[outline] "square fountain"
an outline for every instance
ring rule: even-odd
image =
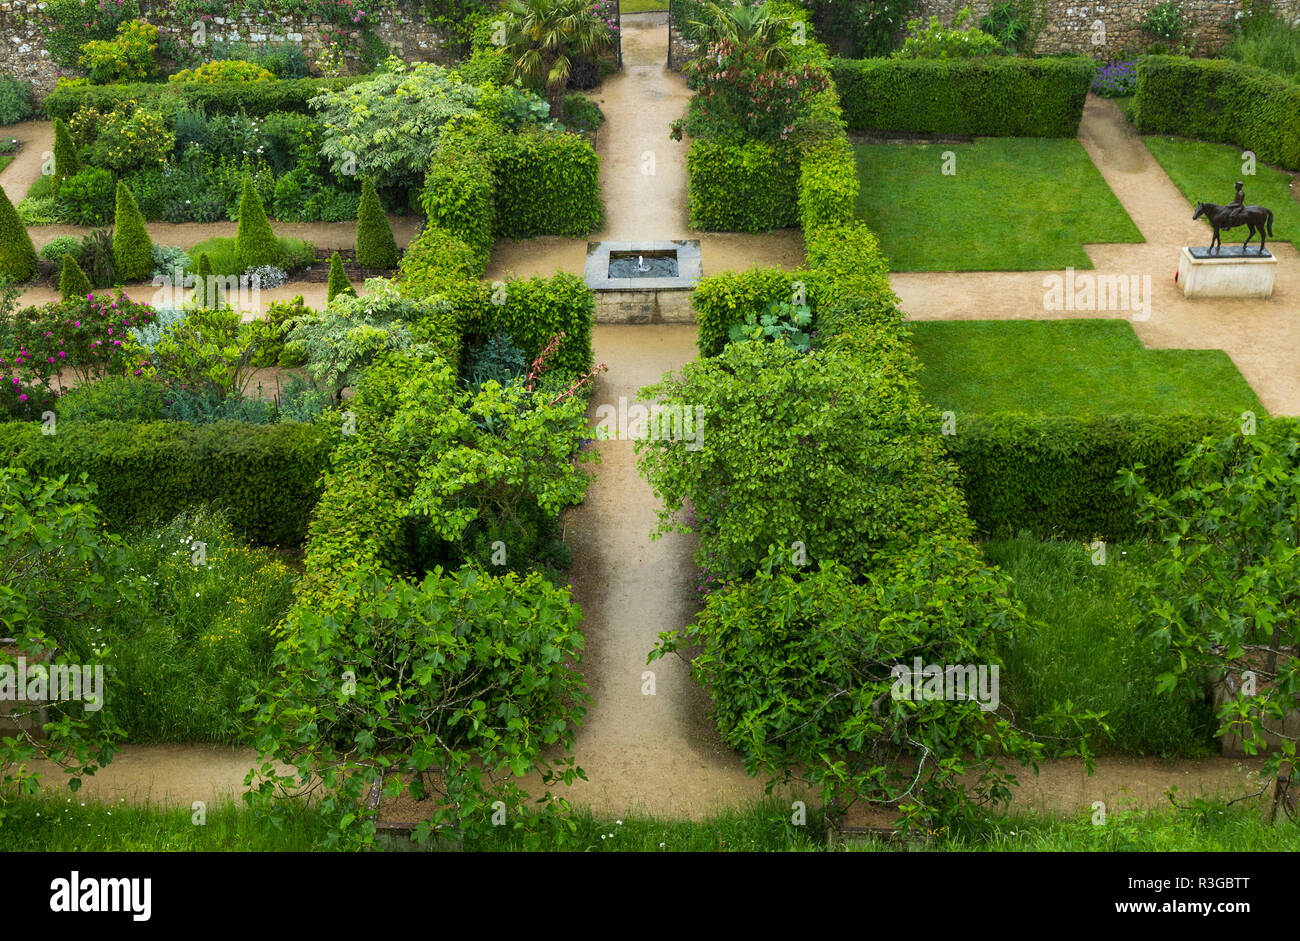
[[[597,294],[596,321],[604,323],[691,323],[694,319],[688,298],[703,273],[698,239],[636,242],[589,242],[584,271],[585,284]]]

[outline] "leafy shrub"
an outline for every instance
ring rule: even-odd
[[[108,287],[114,283],[116,276],[113,252],[113,235],[108,229],[98,229],[82,237],[79,260],[80,264],[96,289]]]
[[[583,237],[600,228],[603,222],[603,207],[600,196],[599,160],[589,142],[577,135],[566,133],[553,134],[526,130],[502,140],[494,162],[496,235],[518,239],[544,235]]]
[[[249,179],[245,177],[239,212],[239,222],[235,239],[235,259],[241,270],[262,265],[278,266],[284,261],[284,255],[267,220],[261,199]]]
[[[798,206],[800,227],[807,233],[832,223],[848,222],[853,219],[860,188],[855,154],[845,138],[828,142],[805,154],[800,166],[798,189]]]
[[[39,252],[40,257],[56,265],[61,265],[64,255],[71,255],[75,260],[80,261],[81,255],[81,239],[69,235],[67,236],[57,236],[45,244]]]
[[[509,62],[498,48],[482,48],[475,51],[456,65],[456,70],[463,82],[473,86],[499,85],[505,80],[509,69]]]
[[[151,249],[152,270],[149,277],[155,281],[160,278],[164,278],[171,283],[178,284],[182,282],[185,270],[189,268],[191,261],[188,253],[183,249],[173,246],[165,246],[154,244]]]
[[[1095,69],[1090,59],[1065,57],[1038,59],[991,57],[971,60],[900,60],[896,59],[832,60],[831,71],[851,131],[888,131],[995,136],[1075,137]]]
[[[1177,0],[1165,0],[1151,9],[1142,22],[1142,28],[1158,38],[1170,42],[1176,42],[1184,36],[1189,24]]]
[[[80,382],[91,382],[109,375],[120,375],[138,366],[137,352],[129,341],[130,330],[149,324],[154,318],[152,307],[133,301],[118,290],[112,293],[82,294],[22,311],[15,320],[14,339],[19,349],[27,351],[28,366],[41,370],[72,369]]]
[[[120,24],[114,40],[91,40],[84,45],[77,64],[90,73],[92,81],[98,84],[112,84],[139,81],[151,78],[157,71],[158,28],[143,20],[133,20]]]
[[[251,378],[256,357],[267,345],[278,342],[279,331],[263,320],[243,321],[238,311],[225,309],[200,309],[192,312],[183,320],[175,323],[162,335],[151,354],[157,377],[172,388],[220,399],[243,394]]]
[[[116,275],[124,282],[139,281],[147,278],[152,270],[152,243],[148,235],[145,222],[133,197],[125,183],[119,182],[117,187],[113,237],[113,256]]]
[[[604,115],[598,104],[585,95],[577,92],[566,94],[564,99],[562,120],[565,126],[574,131],[581,131],[592,132],[598,129],[605,120]]]
[[[762,232],[794,225],[798,220],[797,198],[799,175],[798,152],[788,145],[776,146],[757,141],[739,144],[709,139],[692,140],[687,156],[690,226],[708,231]]]
[[[798,299],[798,284],[807,280],[807,274],[785,272],[775,268],[754,268],[744,272],[728,271],[702,279],[692,293],[691,300],[698,329],[698,345],[701,357],[717,356],[727,344],[732,328],[743,323],[747,317],[755,317],[772,302]]]
[[[811,309],[805,304],[794,305],[786,301],[770,301],[761,313],[751,312],[747,313],[743,322],[732,326],[727,337],[731,342],[760,341],[784,342],[800,352],[809,352],[813,343],[808,331],[812,323]]]
[[[560,272],[551,278],[512,279],[505,282],[503,304],[489,303],[483,310],[481,319],[476,326],[485,337],[502,331],[533,361],[553,337],[563,333],[564,338],[550,361],[553,370],[573,375],[585,373],[592,367],[591,329],[594,316],[594,297],[581,277]]]
[[[194,69],[188,69],[177,72],[168,77],[168,82],[196,82],[203,83],[244,82],[260,82],[269,81],[274,78],[272,72],[252,62],[233,59],[207,62]]]
[[[9,125],[28,119],[36,112],[32,102],[30,85],[13,76],[5,75],[0,77],[0,125]]]
[[[255,285],[260,289],[273,289],[281,286],[287,282],[288,276],[284,270],[275,266],[265,265],[248,269],[244,274],[250,285]]]
[[[110,169],[122,174],[148,167],[161,167],[170,160],[175,149],[175,137],[161,113],[140,108],[132,108],[127,104],[102,116],[92,111],[87,118],[96,124],[93,142],[89,146],[89,164]]]
[[[339,437],[335,425],[286,423],[267,426],[225,423],[198,426],[175,422],[106,422],[82,425],[75,434],[42,435],[39,423],[13,422],[0,424],[0,462],[25,468],[33,476],[54,477],[84,473],[100,488],[95,502],[111,530],[118,532],[134,526],[169,519],[195,505],[209,503],[229,510],[232,527],[243,538],[270,545],[300,545],[312,510],[320,494],[318,480]]]
[[[64,122],[56,118],[51,122],[54,133],[54,156],[55,160],[54,173],[51,178],[50,194],[57,195],[61,184],[82,169],[82,164],[73,141]]]
[[[232,82],[211,84],[194,82],[152,83],[106,86],[59,86],[47,96],[43,104],[46,115],[67,119],[82,108],[93,108],[103,112],[111,111],[119,101],[131,101],[140,107],[172,113],[184,109],[203,109],[208,116],[244,113],[255,118],[282,111],[308,113],[310,100],[326,91],[339,89],[363,79],[352,77],[285,80],[252,83]]]
[[[358,263],[366,268],[387,269],[395,267],[400,257],[388,220],[370,178],[365,177],[362,184],[362,193],[356,229],[356,255]]]
[[[969,5],[959,10],[951,28],[944,25],[935,17],[931,16],[928,25],[924,25],[921,20],[908,20],[907,27],[909,33],[900,49],[892,55],[897,59],[923,59],[942,60],[968,58],[992,55],[1000,51],[1002,44],[997,37],[974,26],[961,30],[962,25],[972,17],[972,10]]]
[[[1145,134],[1171,133],[1213,142],[1234,144],[1252,150],[1261,161],[1294,170],[1300,169],[1300,86],[1264,70],[1225,60],[1210,60],[1163,56],[1144,56],[1138,59],[1134,116],[1138,129]]]
[[[992,5],[987,14],[980,19],[980,29],[995,37],[1006,52],[1016,54],[1031,55],[1046,18],[1043,6],[1035,0],[1003,0]]]
[[[464,374],[466,381],[472,387],[478,387],[489,381],[495,381],[504,386],[523,381],[528,376],[530,361],[526,354],[510,340],[509,336],[502,332],[498,332],[468,354]]]
[[[96,381],[84,383],[66,392],[58,399],[57,412],[59,421],[76,423],[101,421],[138,422],[156,421],[162,418],[165,394],[163,385],[151,379],[133,376],[109,376]]]
[[[36,251],[27,230],[6,194],[0,194],[0,260],[0,277],[19,283],[27,281],[36,276],[38,269]]]
[[[485,264],[496,234],[495,183],[492,163],[473,136],[477,132],[481,133],[481,126],[459,127],[452,125],[444,135],[444,141],[428,168],[420,202],[428,218],[428,227],[440,229],[453,236],[472,249]]]
[[[467,310],[477,310],[479,303],[487,301],[487,287],[478,280],[483,271],[483,258],[464,242],[441,229],[431,226],[425,228],[408,247],[399,265],[398,280],[403,292],[412,298],[421,299],[434,296],[455,300]]]
[[[55,197],[60,217],[73,224],[97,226],[113,222],[116,202],[116,189],[113,175],[108,169],[92,166],[84,169],[63,181],[59,188],[59,196]]]

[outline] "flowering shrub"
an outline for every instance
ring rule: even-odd
[[[612,39],[618,39],[620,30],[619,21],[618,0],[594,0],[592,11],[593,16],[604,25]]]
[[[362,0],[318,0],[318,10],[323,18],[333,23],[346,26],[362,27],[369,26],[371,15]]]
[[[968,5],[958,12],[952,28],[942,25],[936,17],[931,17],[928,26],[923,26],[921,20],[909,20],[907,24],[909,34],[901,48],[893,54],[893,58],[955,59],[992,55],[1001,50],[1001,42],[997,37],[973,26],[964,30],[960,28],[973,13]]]
[[[132,20],[120,24],[114,40],[91,40],[84,45],[78,64],[89,73],[92,81],[98,84],[107,84],[147,80],[157,72],[158,28],[143,20]]]
[[[1092,82],[1091,91],[1099,96],[1112,98],[1133,95],[1136,90],[1136,59],[1126,61],[1117,61],[1099,66]]]
[[[193,82],[207,84],[213,84],[225,82],[255,82],[272,80],[275,76],[270,71],[252,62],[233,59],[205,63],[194,69],[186,69],[169,76],[168,82]]]
[[[810,111],[812,98],[829,86],[829,77],[825,71],[809,64],[782,68],[764,68],[762,50],[753,44],[724,39],[711,45],[707,54],[693,61],[684,70],[690,82],[697,85],[699,116],[717,134],[767,142],[785,140],[793,130],[798,120]]]
[[[138,108],[131,101],[121,101],[110,112],[102,113],[93,108],[82,108],[68,121],[68,129],[74,141],[88,149],[88,162],[91,166],[109,169],[120,175],[146,168],[163,166],[170,159],[175,147],[175,136],[167,120],[159,113]]]
[[[138,365],[138,348],[131,339],[130,330],[150,324],[156,315],[151,307],[134,301],[118,291],[88,295],[67,301],[54,302],[22,311],[16,318],[13,340],[16,350],[0,368],[12,367],[15,376],[25,383],[38,383],[48,390],[62,369],[71,369],[80,382],[93,381],[107,375],[122,374]]]

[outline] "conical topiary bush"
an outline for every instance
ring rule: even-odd
[[[275,235],[267,219],[263,204],[250,178],[245,177],[239,209],[239,216],[235,247],[236,260],[242,269],[267,265],[282,265],[282,253]]]
[[[153,270],[152,255],[152,243],[147,231],[145,221],[132,194],[124,182],[118,181],[113,238],[113,254],[116,277],[119,282],[129,282],[147,280]]]
[[[54,134],[54,173],[51,181],[50,194],[56,196],[63,181],[81,171],[83,168],[74,143],[66,126],[60,118],[54,118],[52,122]]]
[[[60,296],[64,301],[76,298],[83,298],[92,293],[93,288],[89,279],[71,254],[67,254],[63,257],[59,288]]]
[[[351,284],[344,270],[342,259],[337,251],[331,256],[327,294],[327,303],[339,295],[357,296],[355,290]]]
[[[0,276],[15,282],[25,282],[36,276],[38,269],[37,256],[29,234],[8,196],[0,189]]]
[[[356,260],[364,268],[388,269],[395,267],[400,257],[391,228],[370,178],[364,178],[357,222],[356,241]]]

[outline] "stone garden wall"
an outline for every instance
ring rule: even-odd
[[[207,42],[300,43],[312,68],[332,45],[342,50],[345,65],[356,67],[360,62],[361,31],[350,30],[318,17],[291,16],[262,12],[231,17],[205,14],[202,39]],[[44,35],[51,23],[42,13],[44,0],[6,0],[0,3],[0,74],[13,74],[33,84],[39,98],[53,88],[60,70],[44,50]],[[377,8],[372,12],[371,30],[400,56],[409,61],[448,61],[453,57],[442,34],[419,13],[416,4],[398,0],[389,9]],[[173,17],[166,3],[142,3],[147,19],[160,28],[160,48],[165,50],[169,39],[183,49],[191,48],[196,34],[194,16]]]
[[[1036,50],[1041,53],[1079,52],[1097,59],[1106,59],[1145,51],[1156,40],[1139,26],[1159,0],[1045,0],[1045,24],[1039,36]],[[1225,24],[1241,9],[1237,0],[1181,0],[1180,5],[1185,17],[1192,21],[1191,33],[1195,38],[1195,50],[1199,53],[1212,52],[1226,43],[1230,37]],[[943,22],[951,24],[958,10],[970,3],[975,15],[972,26],[994,5],[993,0],[921,0],[919,16],[936,16]],[[1300,16],[1300,0],[1273,0],[1273,9],[1282,15],[1294,19]],[[1095,23],[1104,23],[1104,43],[1094,43],[1094,36],[1101,37]]]

